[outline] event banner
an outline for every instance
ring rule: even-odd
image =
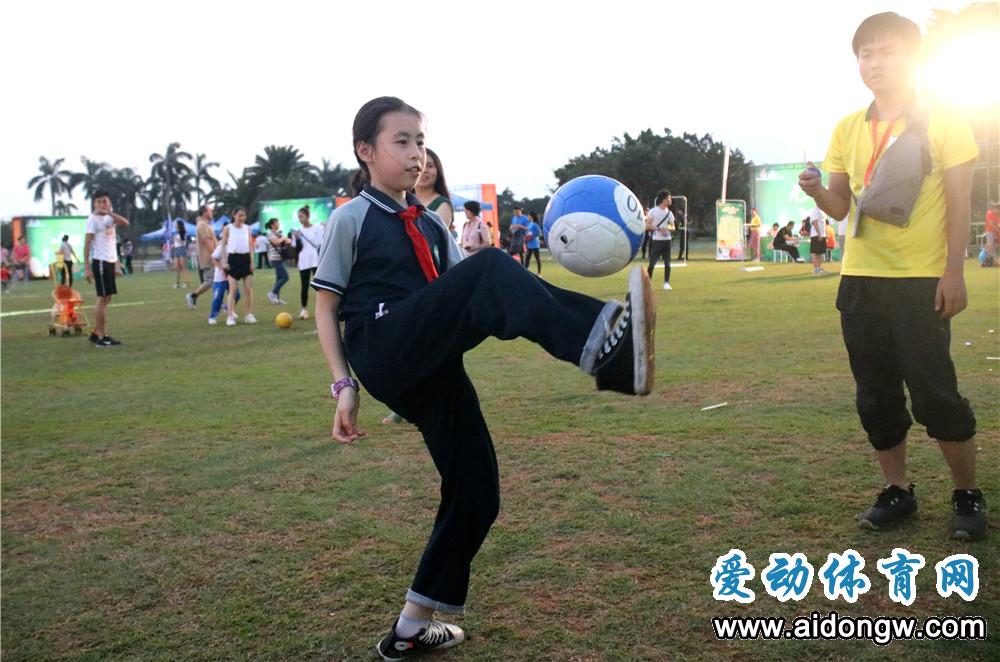
[[[334,198],[314,198],[310,199],[301,199],[262,201],[258,202],[259,221],[254,227],[263,232],[267,222],[274,217],[280,221],[280,230],[284,236],[288,236],[291,231],[300,228],[301,224],[298,219],[298,210],[306,205],[310,206],[310,220],[312,224],[325,224],[336,205]]]
[[[74,275],[82,276],[84,270],[83,253],[87,216],[60,216],[58,217],[34,217],[25,219],[26,237],[32,256],[30,267],[32,276],[38,278],[47,278],[49,274],[49,266],[57,261],[56,254],[61,245],[63,235],[69,235],[69,242],[80,259],[74,263]]]
[[[746,221],[746,203],[742,200],[718,200],[716,204],[717,232],[717,247],[716,260],[742,260],[744,256],[744,225]]]
[[[791,163],[789,164],[768,164],[753,168],[753,190],[752,201],[762,220],[761,235],[768,235],[774,222],[783,227],[791,220],[797,224],[815,207],[815,202],[803,192],[798,185],[798,176],[806,167],[806,163]],[[828,175],[824,170],[822,180],[825,186],[828,182]],[[817,162],[816,166],[822,170],[822,164]]]

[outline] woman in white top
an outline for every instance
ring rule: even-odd
[[[319,248],[323,239],[324,229],[322,225],[315,225],[311,224],[310,208],[307,204],[298,211],[298,217],[301,227],[297,233],[297,240],[299,245],[298,262],[298,267],[300,274],[301,288],[300,292],[301,308],[299,318],[303,320],[309,319],[308,305],[309,289],[312,278],[315,274],[319,259]]]
[[[232,215],[234,222],[224,227],[220,243],[223,247],[223,268],[227,273],[229,287],[227,304],[229,313],[226,326],[236,326],[236,294],[242,281],[246,302],[246,313],[244,319],[245,324],[253,324],[257,322],[252,312],[253,304],[253,293],[252,289],[254,266],[251,258],[253,246],[251,228],[245,224],[247,215],[246,209],[241,206],[235,209]]]
[[[187,271],[186,264],[188,255],[186,229],[183,220],[177,220],[175,225],[176,229],[172,236],[172,242],[171,257],[176,276],[175,288],[181,287],[181,282],[182,272],[184,281],[183,286],[185,288],[189,287],[190,280]]]
[[[60,284],[66,285],[66,276],[68,273],[69,286],[72,287],[73,283],[73,268],[74,262],[80,262],[75,253],[75,251],[69,241],[69,235],[63,235],[61,246],[59,250],[63,258],[63,268],[60,272]]]

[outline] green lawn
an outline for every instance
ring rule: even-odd
[[[740,660],[819,659],[1000,660],[1000,532],[971,546],[946,539],[951,484],[941,455],[919,425],[911,431],[911,470],[922,508],[915,522],[881,535],[858,530],[854,519],[880,489],[880,479],[854,411],[854,392],[834,306],[837,276],[813,278],[808,265],[770,265],[755,274],[709,260],[710,247],[700,246],[690,267],[674,269],[674,292],[658,291],[657,382],[653,395],[640,399],[595,392],[591,379],[525,341],[487,341],[465,359],[496,442],[502,485],[502,512],[474,565],[467,615],[459,620],[471,639],[440,660]],[[360,420],[369,435],[351,447],[330,441],[329,377],[311,321],[280,331],[271,322],[278,308],[259,304],[259,326],[207,326],[207,299],[190,312],[168,274],[140,274],[122,281],[109,315],[109,331],[125,345],[99,351],[82,338],[47,337],[48,314],[8,314],[50,307],[50,285],[40,281],[2,298],[2,643],[4,660],[371,660],[373,646],[397,613],[436,511],[438,477],[417,433],[408,425],[382,426],[385,407],[364,396]],[[793,616],[832,611],[867,616],[981,615],[991,619],[988,641],[894,643],[884,649],[867,642],[717,641],[710,618],[725,615]],[[970,307],[953,322],[953,352],[962,391],[976,407],[981,484],[994,506],[1000,503],[1000,360],[1000,333],[998,272],[967,265]],[[804,602],[779,603],[758,580],[771,552],[804,552],[817,571],[829,554],[851,547],[863,554],[873,589],[853,605],[825,600],[818,578]],[[713,601],[709,575],[716,558],[734,547],[746,551],[759,576],[750,583],[758,599],[748,606]],[[875,563],[899,545],[926,556],[915,604],[908,608],[891,603]],[[934,591],[934,563],[955,552],[972,552],[980,561],[981,589],[976,602],[942,598]],[[542,274],[553,282],[601,297],[621,297],[627,273],[594,280],[576,277],[547,260]],[[274,276],[266,272],[257,288],[259,301]],[[285,298],[296,299],[298,281],[294,274]]]

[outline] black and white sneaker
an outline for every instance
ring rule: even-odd
[[[101,339],[95,333],[91,333],[89,336],[89,341],[95,345],[99,343]]]
[[[913,490],[914,486],[911,482],[907,491],[893,484],[887,485],[879,494],[874,505],[859,517],[859,524],[862,529],[881,530],[894,526],[917,511],[917,501]]]
[[[185,299],[189,309],[196,309],[196,299],[192,293],[185,294]]]
[[[119,346],[122,344],[120,341],[116,340],[109,336],[105,336],[95,343],[95,346],[100,347],[106,347]]]
[[[961,540],[976,541],[985,537],[988,526],[987,507],[981,489],[973,490],[954,490],[952,497],[952,503],[954,512],[951,522],[951,538]]]
[[[386,661],[400,660],[420,655],[423,653],[452,647],[461,643],[466,639],[463,630],[455,625],[431,620],[428,626],[409,638],[402,638],[396,634],[395,624],[388,635],[383,638],[376,646],[376,652]]]
[[[581,359],[581,368],[596,377],[598,390],[610,390],[628,394],[646,395],[651,392],[654,380],[654,350],[655,308],[650,280],[643,267],[636,266],[629,275],[629,288],[624,306],[615,302],[609,302],[601,312],[588,340]]]

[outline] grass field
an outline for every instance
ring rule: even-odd
[[[488,341],[465,357],[496,444],[502,483],[502,512],[474,565],[467,615],[458,620],[471,639],[439,660],[1000,660],[1000,512],[988,541],[970,545],[947,540],[950,482],[941,454],[918,425],[911,431],[910,464],[921,506],[916,520],[891,533],[860,532],[854,517],[872,501],[882,485],[854,410],[854,392],[834,306],[837,276],[813,278],[808,265],[770,265],[755,274],[709,260],[709,247],[701,247],[690,266],[674,270],[674,292],[658,292],[657,383],[653,395],[640,399],[595,392],[591,379],[525,341]],[[47,314],[11,314],[50,307],[50,285],[39,281],[2,299],[2,649],[4,660],[365,660],[398,611],[437,509],[437,475],[417,432],[409,425],[382,426],[385,407],[364,396],[360,420],[369,435],[351,447],[330,441],[329,378],[310,320],[283,332],[270,323],[278,308],[259,304],[259,326],[206,326],[207,300],[189,312],[167,273],[121,279],[108,330],[125,345],[101,351],[82,338],[46,337]],[[712,616],[795,616],[833,610],[843,615],[985,615],[992,630],[987,641],[909,641],[878,647],[869,642],[717,641]],[[967,265],[970,307],[953,322],[953,352],[961,389],[977,409],[980,484],[1000,511],[1000,362],[1000,333],[998,272]],[[804,552],[817,571],[828,555],[848,548],[862,553],[873,588],[853,605],[825,600],[818,578],[804,601],[782,603],[767,595],[759,578],[771,552]],[[708,576],[716,558],[734,547],[744,550],[757,571],[753,605],[714,602]],[[975,602],[940,598],[934,589],[934,563],[957,551],[979,558],[982,587]],[[926,556],[913,607],[896,606],[874,564],[898,546]],[[547,261],[543,277],[602,298],[621,297],[627,274],[592,280],[576,277]],[[266,271],[255,288],[261,301],[274,276]],[[295,274],[285,298],[298,294]]]

